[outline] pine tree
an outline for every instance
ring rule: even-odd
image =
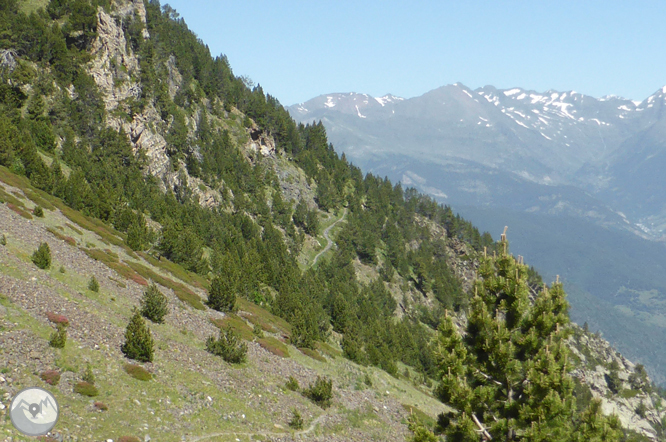
[[[236,294],[238,287],[237,279],[235,274],[228,273],[223,276],[219,275],[215,277],[211,283],[211,285],[208,296],[208,304],[212,309],[224,312],[234,312],[236,309]]]
[[[132,317],[126,329],[125,336],[125,342],[120,348],[127,358],[143,362],[152,362],[153,358],[153,339],[151,333],[139,311],[135,309]]]
[[[94,292],[99,292],[100,286],[98,281],[94,275],[93,275],[89,281],[88,285],[88,289]]]
[[[39,247],[33,254],[31,259],[34,264],[38,267],[42,269],[48,269],[51,264],[51,258],[50,249],[47,243],[43,241]]]
[[[66,324],[62,323],[58,323],[56,326],[56,330],[50,335],[49,345],[54,348],[59,348],[61,349],[65,347],[67,336]]]
[[[155,323],[164,323],[164,317],[169,313],[168,304],[168,298],[162,293],[161,293],[155,284],[153,282],[145,291],[141,301],[141,315]]]
[[[246,360],[247,346],[235,332],[229,327],[224,330],[220,330],[219,338],[217,340],[211,336],[206,340],[206,350],[215,355],[223,358],[226,362],[239,364]]]
[[[479,441],[479,436],[484,440],[574,441],[581,424],[585,427],[586,440],[617,440],[619,427],[616,418],[604,418],[596,405],[578,416],[573,393],[573,382],[569,374],[572,367],[568,359],[568,350],[564,341],[570,334],[568,306],[562,284],[558,282],[542,291],[532,303],[529,298],[528,267],[518,262],[507,252],[508,244],[503,234],[499,257],[484,258],[479,269],[480,280],[476,282],[465,334],[461,335],[448,315],[441,323],[437,340],[437,360],[441,381],[436,393],[441,400],[457,409],[459,414],[446,417],[443,431],[450,440]]]

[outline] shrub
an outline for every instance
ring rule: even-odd
[[[325,378],[318,377],[314,384],[311,384],[308,388],[303,390],[302,394],[306,397],[322,408],[329,408],[332,395],[332,380]]]
[[[641,400],[635,410],[636,414],[640,416],[641,418],[645,418],[647,413],[647,407],[643,401]]]
[[[55,370],[48,370],[46,371],[41,373],[40,376],[41,379],[48,384],[54,386],[58,385],[61,376],[59,372]]]
[[[372,387],[372,380],[370,376],[366,373],[364,378],[364,382],[368,387]]]
[[[54,348],[60,348],[60,349],[64,348],[66,343],[67,337],[66,325],[59,322],[56,326],[56,330],[50,335],[49,345]]]
[[[137,437],[133,436],[122,436],[116,441],[119,442],[141,442],[141,439]]]
[[[2,234],[2,236],[0,236],[0,245],[6,246],[7,242],[7,240],[5,234]]]
[[[619,377],[618,371],[611,369],[609,373],[604,375],[607,385],[609,389],[613,394],[617,394],[620,390],[622,386],[622,381]]]
[[[135,309],[132,317],[126,329],[125,336],[125,341],[121,348],[121,350],[128,358],[143,362],[151,362],[153,359],[153,341],[151,333],[139,311]]]
[[[33,254],[31,259],[34,264],[38,267],[42,269],[48,269],[51,264],[51,256],[50,249],[47,243],[43,241],[39,247]]]
[[[92,385],[94,385],[95,381],[95,377],[92,368],[91,364],[87,364],[86,369],[83,374],[82,376],[82,380]]]
[[[90,278],[88,285],[88,289],[91,291],[95,292],[99,292],[100,286],[98,281],[94,275]]]
[[[59,272],[63,274],[67,271],[65,269],[64,266],[61,265],[59,269]]]
[[[295,409],[294,409],[292,413],[292,418],[289,423],[290,427],[297,430],[301,430],[303,427],[304,422],[302,417],[300,413]]]
[[[47,312],[46,315],[48,320],[53,323],[57,325],[58,324],[64,324],[62,325],[67,326],[69,325],[69,321],[65,316],[51,312]]]
[[[33,210],[33,214],[37,217],[44,217],[44,213],[42,207],[40,206],[36,206]]]
[[[164,323],[164,318],[168,313],[168,299],[164,294],[160,292],[153,282],[146,290],[141,301],[141,315],[155,323]]]
[[[209,307],[215,310],[225,312],[236,312],[236,286],[230,278],[224,278],[220,276],[216,276],[212,281],[208,297],[208,303]]]
[[[293,376],[289,376],[288,380],[285,385],[286,388],[292,391],[298,391],[300,388],[298,381]]]
[[[206,341],[206,350],[217,356],[221,356],[226,362],[233,363],[241,363],[246,360],[247,346],[233,330],[230,326],[224,330],[220,330],[219,338],[217,340],[211,336]]]
[[[84,396],[93,397],[98,395],[99,393],[98,389],[93,385],[87,382],[78,382],[74,387],[74,392]]]
[[[94,408],[100,411],[108,411],[108,407],[107,405],[99,401],[94,403]]]
[[[259,338],[263,338],[264,336],[263,328],[258,324],[255,324],[253,328],[253,334]]]
[[[125,372],[129,374],[132,377],[138,380],[143,381],[148,381],[152,379],[152,374],[139,365],[129,364],[125,364],[123,368],[124,368]]]

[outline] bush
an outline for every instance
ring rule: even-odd
[[[50,249],[47,243],[43,241],[39,247],[33,254],[31,259],[34,264],[38,267],[42,269],[48,269],[51,264],[51,256]]]
[[[40,376],[41,379],[48,384],[54,386],[58,385],[61,376],[59,372],[55,370],[48,370],[46,371],[41,373]]]
[[[604,375],[607,385],[609,389],[613,394],[617,394],[620,390],[622,386],[622,381],[619,377],[618,371],[611,369],[609,373]]]
[[[302,394],[309,399],[322,408],[329,408],[332,395],[332,380],[325,378],[318,377],[314,384],[311,384],[307,389],[303,390]]]
[[[95,402],[94,404],[94,408],[100,411],[108,411],[108,406],[105,404],[101,402]]]
[[[133,436],[123,436],[119,438],[117,442],[141,442],[141,439],[137,437]]]
[[[36,206],[33,210],[33,214],[37,217],[44,217],[44,213],[42,208],[40,207],[42,206]]]
[[[5,234],[2,234],[0,237],[0,245],[6,246],[7,242],[7,240]]]
[[[99,393],[98,389],[93,385],[87,382],[78,382],[74,387],[74,392],[84,396],[93,397],[98,395]]]
[[[123,368],[124,368],[125,372],[135,379],[142,381],[148,381],[152,379],[152,374],[139,365],[129,364],[125,364]]]
[[[236,312],[236,286],[230,278],[225,278],[217,276],[212,280],[208,298],[208,303],[209,307],[215,310],[225,312]]]
[[[125,342],[120,348],[127,358],[143,362],[151,362],[153,359],[153,341],[151,333],[139,311],[135,309],[132,317],[126,329],[125,336]]]
[[[286,388],[292,391],[298,391],[300,388],[298,381],[293,376],[289,376],[288,380],[285,385]]]
[[[155,323],[164,323],[164,318],[168,313],[168,299],[164,294],[160,292],[153,282],[146,290],[141,301],[141,315]]]
[[[53,323],[57,325],[58,324],[64,324],[62,325],[67,326],[69,325],[69,321],[68,320],[65,316],[51,312],[47,312],[46,315],[48,320]]]
[[[645,418],[647,413],[647,407],[643,401],[641,400],[635,410],[636,414],[640,416],[641,418]]]
[[[94,385],[95,381],[96,380],[93,372],[91,364],[87,364],[86,369],[82,376],[82,380],[92,385]]]
[[[206,350],[217,356],[221,356],[226,362],[233,363],[240,363],[245,362],[247,350],[247,345],[242,341],[237,333],[235,333],[231,327],[228,327],[224,330],[220,330],[219,338],[217,340],[211,336],[206,341]]]
[[[63,274],[67,271],[65,269],[64,266],[61,265],[59,269],[59,272]]]
[[[302,417],[300,413],[295,409],[294,409],[292,413],[292,418],[289,423],[290,427],[296,430],[301,430],[303,427],[304,422]]]
[[[100,286],[98,281],[94,275],[90,278],[88,285],[88,289],[93,292],[99,292]]]
[[[67,337],[66,325],[61,323],[57,323],[56,326],[56,330],[50,335],[49,345],[54,348],[58,348],[60,349],[64,348],[66,343]]]

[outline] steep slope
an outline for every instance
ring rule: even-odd
[[[473,90],[458,83],[433,90],[419,97],[397,101],[378,107],[371,96],[343,94],[327,95],[289,108],[297,120],[322,119],[335,146],[362,169],[426,192],[439,201],[456,207],[483,229],[497,233],[506,224],[520,237],[515,244],[517,252],[532,257],[533,262],[549,277],[559,274],[580,288],[572,297],[574,305],[584,305],[597,297],[623,319],[620,330],[640,330],[637,335],[653,335],[662,331],[661,309],[666,291],[648,256],[662,257],[663,247],[643,240],[663,241],[666,218],[664,214],[662,160],[666,151],[663,108],[665,96],[663,88],[639,103],[617,97],[594,98],[573,92],[538,92],[515,88],[501,91],[489,86]],[[591,308],[576,319],[596,324],[613,343],[644,363],[660,383],[666,374],[653,346],[638,342],[634,334],[612,329],[618,324],[607,320],[608,314]],[[629,265],[617,250],[617,235],[622,238],[622,249],[634,257]],[[345,104],[356,97],[362,119]],[[581,250],[577,255],[587,257],[574,266],[570,251]],[[321,105],[331,96],[330,106]]]
[[[333,152],[322,125],[297,126],[274,98],[234,75],[224,57],[213,58],[173,10],[156,2],[55,1],[28,17],[11,1],[0,12],[3,51],[0,163],[3,233],[1,278],[3,359],[7,400],[22,386],[46,381],[66,406],[63,431],[78,439],[117,438],[127,431],[136,435],[157,434],[160,440],[253,437],[282,440],[311,436],[317,440],[400,440],[406,436],[406,413],[433,417],[447,408],[433,398],[433,380],[440,378],[431,341],[441,317],[454,310],[462,324],[481,252],[498,247],[489,236],[432,199],[361,171]],[[165,324],[150,324],[156,341],[153,360],[130,361],[122,354],[123,330],[149,279],[167,294],[170,311]],[[209,340],[220,329],[234,331],[248,346],[247,363],[233,366],[212,355],[225,344]],[[303,385],[322,375],[333,380],[332,407],[320,400],[321,409],[304,398],[326,396],[325,392],[298,395],[281,388],[291,374]],[[69,341],[62,350],[47,347],[52,322],[61,322],[69,321]],[[30,253],[43,242],[53,250],[51,269],[36,270]],[[291,434],[286,428],[292,407],[304,414],[306,427]],[[79,394],[90,392],[94,376],[101,394],[98,405]],[[328,241],[333,230],[336,247],[326,250],[320,240]],[[374,100],[383,108],[396,98]]]

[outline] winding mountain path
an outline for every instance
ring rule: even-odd
[[[253,436],[258,435],[264,437],[282,437],[289,436],[289,433],[281,432],[227,432],[215,433],[196,437],[190,440],[190,442],[198,442],[215,437],[232,435],[235,436]],[[307,435],[313,432],[316,427],[328,414],[324,413],[312,421],[308,428],[300,431],[297,431],[292,435],[297,436]]]
[[[324,249],[317,254],[313,259],[312,266],[316,264],[321,255],[325,253],[330,250],[334,243],[333,240],[329,237],[329,233],[332,228],[337,224],[342,221],[343,221],[347,213],[347,209],[344,208],[342,216],[324,230],[323,235],[328,242]]]

